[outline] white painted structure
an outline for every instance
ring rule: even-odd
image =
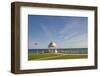
[[[50,42],[48,46],[49,50],[50,48],[49,52],[52,53],[57,53],[57,49],[55,48],[57,48],[56,43],[52,42]]]

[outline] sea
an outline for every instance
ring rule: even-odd
[[[53,51],[57,50],[57,53],[61,53],[74,54],[87,54],[88,52],[88,48],[57,48],[55,49],[28,49],[28,53],[32,53],[37,54],[35,53],[39,54],[46,53],[50,53],[50,50],[52,51],[55,50]]]

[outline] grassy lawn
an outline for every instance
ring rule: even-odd
[[[34,54],[30,53],[32,54],[29,53],[28,56],[28,60],[31,60],[43,58],[55,56],[60,56],[62,54],[49,54],[51,53],[47,54],[49,53],[45,54]]]
[[[33,59],[37,60],[36,59],[45,60],[49,60],[62,59],[77,59],[88,58],[88,55],[69,55],[57,54],[53,54],[49,53],[45,54],[35,54],[29,53],[28,56],[28,60],[35,60]],[[54,57],[54,58],[53,59],[53,57]],[[42,59],[40,59],[40,58],[41,58]],[[45,59],[46,58],[48,59]]]
[[[53,60],[60,59],[79,59],[88,58],[88,55],[63,55],[65,56],[61,56],[56,58],[49,58],[45,60],[52,60],[55,59]]]

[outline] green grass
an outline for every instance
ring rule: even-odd
[[[47,53],[47,54],[32,54],[32,53],[30,53],[28,54],[28,60],[37,60],[37,59],[40,59],[40,60],[55,60],[55,59],[83,59],[83,58],[88,58],[88,55],[63,55],[63,54],[51,54],[51,53]],[[42,58],[47,58],[47,59],[42,59]],[[55,57],[56,55],[57,57]],[[50,57],[52,57],[50,58]],[[49,57],[49,58],[48,58]],[[54,58],[53,58],[54,57]],[[41,58],[41,59],[40,58]]]
[[[49,58],[45,60],[52,60],[55,59],[53,60],[58,59],[79,59],[88,58],[88,56],[86,55],[67,55],[63,56],[55,58]]]
[[[47,54],[31,54],[33,53],[30,54],[29,52],[28,56],[28,60],[32,60],[42,58],[50,57],[54,56],[58,56],[62,54],[49,54],[51,53]]]

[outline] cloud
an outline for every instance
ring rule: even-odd
[[[59,31],[60,37],[61,38],[63,38],[60,40],[64,39],[64,41],[68,40],[66,41],[72,41],[73,44],[74,39],[77,43],[78,41],[77,45],[79,43],[79,40],[84,38],[84,34],[87,34],[87,27],[85,26],[87,26],[86,22],[87,18],[80,18],[76,17],[78,18],[69,18],[65,24],[65,26]],[[81,43],[83,40],[80,41]],[[87,38],[86,35],[85,38]],[[85,42],[84,43],[86,42],[84,39]],[[72,42],[70,42],[70,43],[71,43]]]
[[[75,18],[73,17],[73,18],[71,18],[69,17],[69,19],[65,22],[65,26],[60,30],[60,33],[61,35],[67,35],[78,31],[79,32],[79,31],[81,32],[84,32],[86,30],[86,26],[88,25],[86,23],[87,22],[87,18],[83,18],[83,17],[81,18],[80,17],[75,17]],[[80,31],[81,30],[81,31]]]
[[[81,33],[77,32],[73,32],[75,33],[72,33],[63,37],[63,39],[65,39],[66,40],[76,36]]]
[[[53,40],[53,34],[46,26],[42,24],[41,27],[45,34],[48,38],[48,39]]]
[[[69,46],[70,44],[70,47],[79,47],[83,48],[86,47],[84,48],[88,47],[88,36],[85,32],[85,34],[82,34],[75,37],[69,38],[71,39],[66,40],[66,44],[67,42]]]

